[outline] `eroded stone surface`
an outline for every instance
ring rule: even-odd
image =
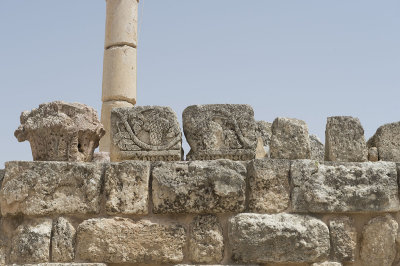
[[[311,159],[320,161],[324,161],[325,152],[325,148],[324,145],[319,138],[315,135],[310,135],[309,137],[310,141],[311,155]]]
[[[74,256],[75,240],[76,231],[72,224],[66,219],[61,217],[54,221],[53,226],[52,241],[51,249],[52,247],[52,261],[59,262],[70,262],[74,260]]]
[[[257,159],[250,162],[248,169],[249,191],[249,212],[266,213],[275,213],[283,211],[287,209],[289,205],[290,199],[289,174],[290,166],[290,161],[282,159]]]
[[[105,180],[106,206],[107,213],[112,214],[148,214],[148,194],[149,186],[150,166],[150,162],[130,161],[119,163],[114,163],[107,165],[105,175]]]
[[[93,156],[93,158],[92,162],[99,163],[109,163],[110,161],[110,157],[109,152],[95,152]]]
[[[249,160],[254,159],[257,145],[256,126],[253,109],[249,105],[229,104],[213,104],[209,105],[195,105],[187,107],[183,112],[183,128],[186,139],[191,148],[187,156],[187,160],[209,160],[216,159]]]
[[[328,161],[357,162],[363,162],[367,161],[368,151],[366,145],[364,134],[364,130],[358,118],[347,116],[335,116],[333,117],[328,117],[327,120],[325,135],[325,160]]]
[[[378,150],[379,160],[400,162],[400,122],[386,124],[378,128],[376,132],[372,138],[367,143],[369,147],[376,147]]]
[[[310,143],[307,124],[303,121],[298,119],[288,118],[284,118],[280,117],[275,119],[272,125],[272,134],[270,148],[270,154],[271,158],[284,159],[310,159],[311,153],[310,147]]]
[[[1,211],[3,215],[15,215],[19,214],[28,215],[79,214],[97,213],[99,210],[99,204],[102,169],[102,164],[86,163],[48,162],[14,162],[6,162],[6,172],[0,194]]]
[[[396,242],[395,244],[398,228],[398,223],[389,215],[374,218],[371,220],[364,226],[361,244],[360,256],[362,261],[364,265],[375,266],[387,266],[392,265],[396,255]]]
[[[395,163],[387,162],[344,163],[336,162],[321,162],[310,160],[298,160],[291,163],[291,174],[292,190],[291,194],[292,206],[293,211],[298,212],[326,213],[333,212],[386,212],[399,211],[399,204],[396,167]]]
[[[321,221],[313,217],[281,213],[283,214],[240,214],[230,219],[228,224],[229,228],[228,230],[230,245],[232,249],[232,257],[235,261],[247,263],[286,262],[308,262],[321,261],[329,255],[330,248],[329,231],[327,226]]]
[[[342,263],[336,262],[324,262],[320,263],[314,263],[310,266],[342,266]]]
[[[368,160],[372,162],[375,162],[379,160],[378,149],[376,147],[372,147],[368,149]]]
[[[107,266],[106,264],[100,263],[40,263],[38,264],[10,264],[6,266]]]
[[[217,160],[215,161],[198,161],[167,163],[161,163],[153,168],[152,174],[153,180],[152,184],[153,208],[153,213],[210,213],[233,212],[240,212],[244,210],[245,196],[245,190],[246,186],[245,181],[246,168],[242,163],[226,160]]]
[[[177,224],[164,225],[151,222],[147,220],[142,220],[137,222],[124,218],[114,218],[110,219],[103,218],[86,220],[78,226],[77,241],[77,253],[79,258],[91,262],[122,263],[180,263],[183,259],[183,248],[185,244],[185,231],[183,227]]]
[[[329,220],[329,226],[331,239],[333,259],[337,261],[355,261],[355,252],[357,244],[357,234],[356,230],[354,226],[354,222],[351,218],[343,216],[345,217],[339,217]]]
[[[189,252],[192,263],[218,263],[222,261],[224,252],[224,242],[222,229],[217,217],[214,215],[200,215],[195,218],[190,225],[189,235],[190,233],[189,242]]]
[[[59,101],[42,104],[37,108],[29,111],[22,112],[20,119],[21,124],[15,132],[15,135],[19,142],[29,140],[34,161],[77,161],[88,162],[92,161],[94,150],[98,147],[100,139],[105,133],[104,129],[98,118],[97,113],[94,109],[83,104],[77,103],[67,103]]]
[[[269,157],[269,149],[270,141],[272,134],[272,129],[271,131],[272,123],[267,122],[265,121],[256,121],[256,127],[257,143],[256,154],[256,158],[260,158]]]
[[[111,136],[112,140],[111,147],[111,161],[131,160],[168,161],[179,161],[182,157],[182,136],[176,115],[171,108],[158,106],[138,106],[131,108],[117,108],[112,110],[111,115]]]

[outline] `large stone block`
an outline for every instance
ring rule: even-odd
[[[324,145],[319,138],[315,135],[310,135],[310,141],[311,155],[311,159],[320,161],[324,161],[325,149]]]
[[[248,167],[249,201],[249,212],[266,213],[275,213],[284,211],[289,207],[290,199],[289,173],[290,169],[290,161],[282,159],[256,159],[251,162]]]
[[[148,214],[148,197],[150,168],[150,162],[130,161],[119,163],[114,163],[107,165],[105,173],[105,186],[104,190],[106,195],[106,210],[109,215],[117,214]]]
[[[210,105],[195,105],[187,107],[183,112],[183,128],[186,139],[191,149],[187,156],[187,160],[209,160],[218,159],[245,160],[250,160],[255,158],[257,144],[256,125],[254,118],[254,111],[249,105],[227,104],[214,104]]]
[[[113,109],[111,115],[111,134],[112,138],[111,149],[111,161],[134,160],[169,161],[178,161],[182,159],[182,135],[176,115],[172,109],[168,107],[154,106],[139,106],[132,108],[121,108]]]
[[[286,118],[282,118],[280,117],[275,119],[272,125],[272,134],[270,148],[270,157],[280,159],[310,159],[311,157],[310,142],[309,137],[308,128],[307,124],[303,121],[298,119]]]
[[[377,147],[378,151],[379,160],[400,162],[400,122],[396,122],[394,123],[386,124],[378,128],[376,132],[372,138],[368,141],[367,145],[370,147]]]
[[[52,238],[51,243],[52,257],[52,261],[59,262],[70,262],[74,260],[75,254],[75,243],[76,231],[73,225],[66,219],[62,217],[60,217],[54,221],[53,226]]]
[[[77,241],[77,255],[80,259],[91,262],[120,263],[180,263],[183,259],[183,249],[185,245],[185,231],[183,227],[177,224],[165,225],[154,223],[147,220],[142,220],[137,222],[124,218],[116,218],[108,219],[103,218],[86,220],[78,226]]]
[[[331,239],[333,259],[337,261],[355,261],[355,254],[357,243],[357,234],[356,230],[354,226],[354,222],[351,218],[343,216],[345,217],[339,217],[329,220],[329,226]]]
[[[321,162],[310,160],[298,160],[291,163],[291,176],[292,190],[291,194],[292,206],[293,211],[298,212],[326,213],[335,212],[394,212],[400,209],[398,194],[397,175],[395,163],[385,162],[348,163],[330,162]]]
[[[325,161],[332,161],[355,162],[365,162],[368,158],[368,151],[366,145],[364,134],[364,130],[358,118],[347,116],[335,116],[333,117],[328,117],[327,120],[325,135]]]
[[[245,205],[245,191],[246,187],[245,180],[246,168],[242,163],[226,160],[218,160],[214,161],[199,161],[168,163],[161,163],[153,168],[152,175],[153,179],[152,186],[153,213],[210,213],[239,212],[244,211]]]
[[[98,147],[100,138],[105,134],[103,126],[98,119],[97,113],[94,109],[83,104],[75,103],[67,103],[60,101],[42,104],[37,108],[22,113],[20,119],[21,124],[14,134],[20,142],[27,140],[30,142],[33,158],[36,161],[74,161],[91,162],[93,157],[94,150]]]
[[[326,258],[329,254],[330,248],[329,231],[327,226],[321,221],[315,218],[308,216],[294,215],[293,214],[274,214],[270,215],[264,214],[240,214],[230,219],[228,227],[229,242],[232,249],[233,259],[238,262],[251,263],[284,262],[311,262],[320,261]]]
[[[21,214],[30,216],[34,216],[64,214],[93,214],[99,212],[100,192],[103,166],[101,164],[89,163],[47,162],[6,162],[6,172],[0,194],[1,211],[3,215],[16,215]]]

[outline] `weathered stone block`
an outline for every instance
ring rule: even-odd
[[[49,255],[50,253],[50,242],[52,226],[52,219],[39,219],[34,221],[23,224],[17,227],[13,235],[12,242],[11,240],[10,262],[15,263],[33,263],[48,262],[50,259]]]
[[[196,217],[190,225],[189,236],[189,252],[192,263],[219,263],[222,261],[224,253],[224,242],[222,229],[217,217],[213,215],[201,215]]]
[[[291,194],[292,206],[293,211],[298,212],[326,213],[335,212],[390,212],[399,211],[400,208],[398,195],[397,176],[395,163],[385,162],[348,163],[330,162],[321,162],[310,160],[298,160],[291,163],[291,180],[292,190]]]
[[[132,160],[167,161],[179,161],[182,157],[182,136],[176,115],[171,108],[158,106],[140,106],[132,108],[117,108],[112,110],[111,115],[111,134],[112,138],[111,153],[111,161]]]
[[[270,215],[264,214],[240,214],[230,219],[228,231],[230,245],[232,248],[233,259],[238,262],[251,263],[284,262],[308,262],[321,261],[329,255],[330,248],[329,231],[327,226],[321,221],[312,217],[282,213]]]
[[[22,264],[24,265],[12,264],[6,266],[107,266],[106,264],[100,263],[40,263],[38,264]]]
[[[99,212],[99,203],[102,171],[103,167],[101,164],[89,163],[47,162],[6,162],[6,172],[0,194],[1,211],[3,215],[16,215],[20,214],[37,216],[42,215],[67,214],[93,214]]]
[[[400,122],[386,124],[378,128],[376,132],[372,138],[367,143],[369,147],[376,147],[378,150],[379,160],[400,162]]]
[[[105,173],[105,183],[106,205],[106,210],[108,214],[148,214],[148,194],[150,170],[150,162],[128,161],[126,162],[118,163],[114,163],[107,165]]]
[[[93,157],[94,150],[98,147],[100,138],[106,133],[98,118],[97,113],[94,109],[83,104],[75,103],[67,103],[59,101],[49,103],[41,104],[39,108],[28,111],[22,113],[20,119],[21,124],[14,134],[20,142],[27,140],[30,142],[33,158],[36,161],[74,161],[91,162]]]
[[[53,224],[53,230],[51,243],[52,253],[52,261],[59,262],[70,262],[74,260],[75,254],[75,241],[76,231],[72,224],[66,219],[60,216]]]
[[[159,224],[146,220],[135,222],[129,219],[123,218],[117,218],[107,219],[103,218],[101,219],[93,219],[87,220],[80,224],[78,228],[77,239],[77,255],[80,259],[92,262],[119,263],[177,263],[183,261],[183,250],[185,243],[185,231],[183,227],[177,224],[165,225]]]
[[[355,261],[355,252],[357,244],[357,234],[356,230],[354,226],[354,222],[351,218],[347,217],[339,217],[333,219],[329,221],[329,226],[331,239],[333,259],[337,261]]]
[[[368,160],[372,162],[375,162],[379,160],[378,149],[376,147],[372,147],[368,149]]]
[[[256,121],[256,127],[257,143],[256,154],[256,158],[260,158],[269,157],[269,147],[272,134],[272,129],[271,131],[272,124],[268,122],[264,121]]]
[[[389,215],[374,218],[368,222],[368,224],[364,226],[361,245],[360,255],[363,265],[374,266],[387,266],[392,265],[396,255],[396,240],[398,229],[398,223]]]
[[[109,163],[110,161],[110,157],[109,152],[95,152],[93,156],[93,158],[92,162],[97,163]]]
[[[347,116],[336,116],[332,117],[328,117],[327,120],[325,135],[325,161],[362,162],[367,161],[368,154],[364,134],[364,130],[358,118]]]
[[[307,124],[303,121],[298,119],[286,118],[282,118],[280,117],[275,119],[272,125],[272,134],[270,148],[270,157],[280,159],[310,159],[311,153],[309,136]]]
[[[245,160],[250,160],[255,158],[257,142],[256,129],[256,124],[254,118],[254,111],[249,105],[229,104],[213,104],[211,105],[195,105],[187,107],[183,112],[183,128],[186,139],[191,148],[187,156],[187,160],[207,160],[220,159]]]
[[[320,161],[324,161],[325,152],[325,148],[324,145],[319,138],[315,135],[310,135],[309,140],[310,138],[310,143],[311,159]]]
[[[310,266],[342,266],[342,263],[336,262],[324,262],[320,263],[314,263]]]
[[[199,161],[168,163],[161,163],[153,168],[152,175],[153,179],[152,184],[153,213],[210,213],[239,212],[243,211],[245,207],[245,191],[246,187],[245,180],[246,168],[242,163],[226,160],[218,160],[214,161]]]
[[[266,213],[275,213],[284,211],[289,207],[290,197],[289,175],[290,167],[290,161],[282,159],[256,159],[249,164],[248,171],[249,193],[249,212]]]

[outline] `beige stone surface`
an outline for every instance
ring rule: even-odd
[[[367,143],[369,147],[376,147],[378,150],[379,160],[400,162],[400,122],[396,122],[392,123],[386,124],[378,128],[376,132],[372,138]]]
[[[106,264],[100,263],[40,263],[38,264],[10,264],[6,266],[107,266]]]
[[[272,134],[272,129],[271,131],[272,123],[271,123],[264,121],[256,121],[256,127],[257,143],[256,154],[256,158],[262,158],[269,157],[269,147]]]
[[[357,244],[357,233],[356,229],[354,225],[354,220],[349,217],[343,216],[334,218],[329,221],[329,226],[331,239],[332,249],[332,257],[337,261],[354,261],[356,254],[355,255]]]
[[[75,243],[76,231],[73,225],[66,219],[62,217],[60,217],[53,222],[52,241],[51,239],[52,261],[55,262],[70,262],[74,260],[75,254]]]
[[[77,256],[82,260],[90,262],[119,263],[180,263],[183,259],[183,250],[185,243],[186,236],[185,229],[181,226],[177,224],[164,225],[145,220],[135,221],[125,218],[115,218],[108,219],[104,218],[87,220],[80,224],[78,228],[77,239]]]
[[[104,189],[106,197],[106,205],[105,203],[106,212],[111,215],[116,214],[148,214],[148,194],[149,186],[150,166],[150,162],[128,161],[127,162],[117,163],[113,163],[106,166],[105,177],[105,185]]]
[[[97,163],[109,163],[110,161],[110,157],[109,152],[95,152],[93,156],[93,158],[92,162]]]
[[[315,135],[310,135],[310,141],[311,155],[311,159],[320,161],[324,161],[325,149],[324,145],[319,138]]]
[[[376,147],[372,147],[368,149],[368,160],[372,162],[375,162],[379,160],[378,151],[378,149]]]
[[[22,214],[28,216],[35,216],[61,214],[91,214],[98,213],[100,209],[99,205],[102,174],[103,167],[101,164],[89,163],[47,162],[6,162],[6,172],[0,194],[1,211],[3,216]]]
[[[325,261],[327,262],[315,263],[311,264],[311,266],[342,266],[342,263],[338,262],[331,262]]]

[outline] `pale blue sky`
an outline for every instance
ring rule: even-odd
[[[400,0],[285,1],[279,0],[217,0],[190,1],[186,0],[141,0],[140,7],[138,66],[138,105],[169,105],[177,112],[179,119],[184,108],[192,104],[221,103],[246,103],[253,106],[257,120],[273,121],[275,117],[284,116],[302,119],[308,123],[310,132],[323,139],[327,115],[350,115],[360,117],[368,139],[381,124],[400,120]],[[19,116],[22,111],[29,110],[43,102],[58,100],[86,103],[100,111],[105,14],[105,0],[0,0],[0,88],[2,100],[0,107],[0,169],[6,160],[32,160],[29,143],[18,143],[12,132],[19,126]]]

